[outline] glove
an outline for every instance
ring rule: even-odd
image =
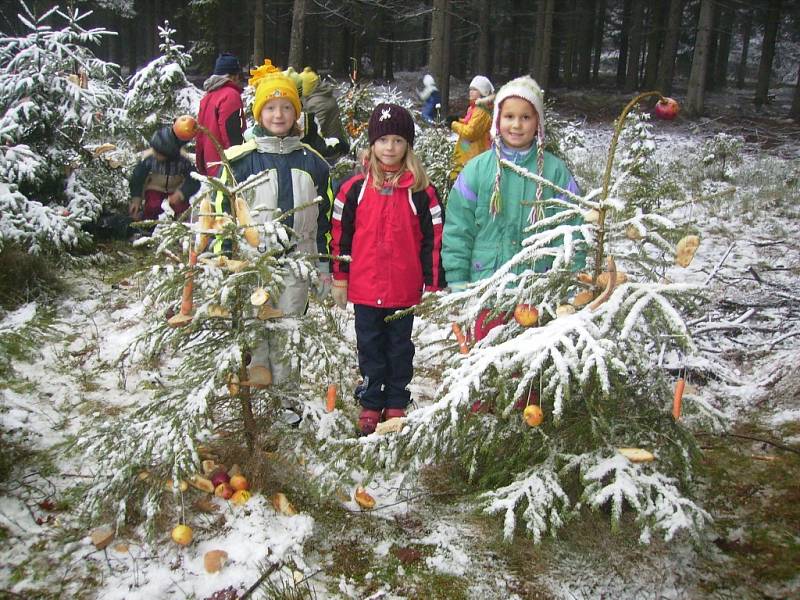
[[[467,287],[467,282],[454,282],[449,284],[450,293],[455,293],[464,291]]]
[[[341,309],[345,309],[347,305],[347,296],[348,280],[334,280],[332,284],[331,294],[335,304]]]

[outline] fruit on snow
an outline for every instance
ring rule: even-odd
[[[515,321],[522,327],[530,327],[534,325],[538,322],[538,310],[532,305],[525,303],[520,303],[515,307],[514,314]]]
[[[369,494],[366,491],[363,487],[357,487],[354,494],[354,499],[356,502],[362,509],[367,510],[374,508],[376,503],[374,498]]]
[[[173,124],[172,129],[177,138],[182,141],[187,142],[194,138],[198,130],[198,124],[194,117],[190,115],[182,115],[177,118]]]
[[[246,490],[236,490],[229,500],[235,504],[240,506],[247,503],[251,497],[251,493]]]
[[[526,424],[530,427],[538,427],[543,421],[543,412],[540,406],[533,404],[526,406],[523,412],[523,417]]]
[[[680,109],[680,106],[678,102],[672,98],[666,97],[662,97],[655,106],[654,113],[657,118],[665,120],[673,120],[677,115]]]
[[[175,527],[172,531],[171,536],[174,542],[178,544],[183,546],[187,545],[192,541],[193,533],[191,528],[186,525],[180,524]]]
[[[237,491],[242,490],[249,490],[249,483],[244,475],[238,474],[230,478],[229,482],[232,488]]]
[[[212,550],[205,553],[204,558],[204,566],[207,573],[215,573],[221,570],[228,558],[228,553],[223,550]]]
[[[235,491],[227,482],[223,482],[216,486],[214,492],[215,496],[225,499],[231,499],[235,492]]]
[[[297,514],[297,511],[288,499],[285,494],[278,492],[271,497],[272,504],[277,513],[287,516],[293,516]]]
[[[212,473],[211,478],[212,483],[216,489],[220,484],[225,483],[229,483],[230,479],[229,475],[224,469],[220,468]]]

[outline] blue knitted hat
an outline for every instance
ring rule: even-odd
[[[240,73],[242,70],[240,63],[237,57],[230,53],[221,53],[216,60],[215,66],[213,74],[216,75],[223,75]]]

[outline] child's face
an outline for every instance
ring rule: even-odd
[[[538,115],[532,104],[522,98],[512,97],[504,100],[501,107],[498,127],[501,136],[505,144],[511,148],[523,149],[531,146],[536,135],[539,121]]]
[[[277,136],[285,136],[291,131],[297,118],[294,107],[290,101],[284,98],[277,98],[267,102],[263,107],[261,113],[261,125],[271,133]]]
[[[471,88],[469,90],[469,98],[470,102],[474,102],[478,100],[481,96],[480,92],[477,89]]]
[[[404,160],[408,146],[408,142],[403,137],[392,134],[380,137],[375,141],[373,150],[377,159],[386,166],[392,167],[400,164]]]

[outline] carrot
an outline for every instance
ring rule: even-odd
[[[335,409],[336,395],[337,389],[335,384],[330,384],[328,387],[326,397],[326,411],[331,413]]]
[[[463,354],[467,354],[469,351],[466,338],[461,328],[455,321],[452,325],[452,330],[455,335],[457,341],[459,345],[460,352]]]
[[[172,327],[180,327],[185,325],[192,321],[193,303],[193,285],[194,269],[197,263],[197,253],[194,249],[190,249],[189,268],[186,277],[186,281],[182,293],[181,303],[179,312],[168,320],[168,324]]]
[[[676,421],[680,419],[681,413],[682,402],[682,398],[684,391],[685,385],[685,381],[683,378],[679,378],[676,383],[673,402],[673,417]]]

